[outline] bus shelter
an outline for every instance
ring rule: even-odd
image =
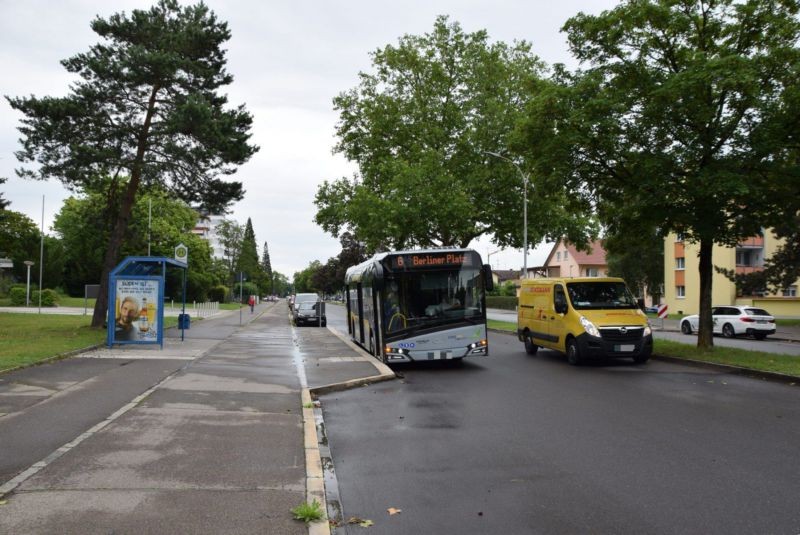
[[[115,344],[160,344],[163,349],[164,290],[167,266],[182,269],[182,310],[185,316],[186,271],[188,264],[166,257],[127,257],[111,271],[109,278],[109,294],[107,341],[109,347]],[[187,322],[179,321],[183,336],[183,331]]]

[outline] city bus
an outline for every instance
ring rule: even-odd
[[[379,360],[390,363],[464,358],[474,356],[489,356],[487,336],[485,294],[493,285],[491,266],[482,264],[480,255],[472,249],[439,248],[435,249],[385,252],[347,270],[345,280],[345,293],[349,334],[354,341]]]

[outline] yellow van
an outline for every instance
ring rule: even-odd
[[[652,354],[652,334],[646,316],[621,278],[579,278],[528,279],[522,281],[519,298],[518,315],[518,336],[529,354],[535,354],[539,347],[557,350],[565,354],[570,364],[577,365],[586,359],[595,358],[632,358],[636,364],[646,362]]]

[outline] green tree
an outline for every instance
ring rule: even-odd
[[[568,191],[592,203],[611,234],[645,226],[682,233],[686,239],[699,243],[700,299],[699,347],[711,347],[712,245],[731,245],[797,213],[800,184],[786,155],[791,155],[787,113],[793,113],[796,127],[797,107],[787,106],[787,89],[798,85],[798,4],[793,1],[771,0],[628,0],[597,16],[578,14],[565,24],[571,51],[585,68],[573,74],[561,68],[528,108],[529,116],[519,141],[536,162],[539,188],[555,191]]]
[[[389,45],[372,53],[373,73],[360,73],[360,85],[335,97],[334,106],[340,115],[335,150],[358,165],[358,176],[322,183],[314,197],[317,210],[315,222],[336,237],[347,228],[371,250],[439,245],[467,246],[471,240],[488,232],[502,246],[522,246],[522,181],[515,167],[486,153],[505,153],[510,132],[539,80],[543,66],[524,41],[510,46],[501,42],[490,43],[486,31],[465,34],[458,23],[449,23],[447,17],[438,17],[430,34],[402,37],[397,46]],[[562,224],[566,219],[556,214],[569,207],[544,200],[535,203],[539,216],[529,221],[530,242],[537,242],[543,235],[568,233]]]
[[[644,296],[645,291],[652,296],[655,302],[659,303],[664,280],[664,237],[653,227],[633,232],[631,228],[618,234],[607,235],[603,245],[606,252],[606,260],[609,270],[609,276],[620,277],[624,279],[637,296]]]
[[[3,198],[2,194],[0,192],[0,210],[4,210],[5,209],[10,205],[10,201],[7,200]],[[7,179],[8,178],[4,178],[0,177],[0,184],[6,183]]]
[[[244,230],[240,254],[237,263],[236,271],[245,273],[248,280],[259,286],[262,284],[262,274],[258,254],[255,235],[250,217],[248,217]]]
[[[232,284],[236,277],[236,271],[239,261],[239,257],[241,253],[244,235],[244,227],[234,220],[229,220],[225,219],[218,224],[216,228],[216,232],[224,251],[228,282]]]
[[[57,178],[69,188],[90,188],[106,177],[129,177],[104,254],[100,291],[91,324],[102,326],[107,306],[108,274],[118,261],[140,185],[158,185],[188,202],[197,203],[214,213],[243,196],[240,182],[223,182],[218,176],[231,174],[258,149],[248,143],[252,118],[242,107],[227,109],[227,97],[219,90],[232,82],[232,76],[225,71],[225,51],[221,46],[231,37],[226,23],[220,22],[205,4],[181,7],[176,0],[161,0],[149,10],[134,10],[130,16],[123,13],[92,20],[91,27],[105,41],[61,63],[69,72],[78,76],[66,97],[7,98],[13,108],[22,112],[22,150],[17,153],[19,161],[39,164],[35,170],[19,169],[20,176],[40,179]]]
[[[263,247],[261,264],[260,266],[264,278],[263,293],[268,294],[274,294],[273,285],[273,275],[267,242],[265,240]]]
[[[24,214],[2,208],[0,212],[0,257],[10,258],[13,262],[12,276],[19,281],[25,281],[27,276],[27,268],[23,262],[27,260],[34,261],[38,264],[40,255],[40,230],[32,220]]]
[[[300,293],[309,293],[322,291],[320,287],[315,286],[314,281],[315,274],[322,269],[322,263],[318,260],[314,260],[304,270],[295,273],[293,283],[295,292]]]
[[[153,256],[173,257],[175,245],[182,242],[189,248],[189,259],[190,269],[188,273],[187,296],[190,300],[203,300],[209,288],[225,281],[216,276],[212,266],[210,249],[206,241],[191,233],[198,219],[197,213],[183,201],[171,199],[166,192],[154,192],[139,196],[132,210],[133,217],[125,240],[120,248],[122,256],[145,256],[148,250],[148,214],[152,205],[152,220],[150,224],[150,249]],[[55,218],[53,227],[60,236],[64,246],[65,288],[71,295],[83,295],[85,284],[97,284],[102,275],[103,247],[108,240],[114,216],[114,206],[110,211],[105,203],[106,193],[90,193],[83,196],[68,198]],[[181,295],[180,275],[168,271],[168,294],[178,300]],[[120,190],[125,189],[125,184],[117,184]]]
[[[276,295],[283,296],[290,294],[293,290],[292,284],[289,281],[287,276],[277,271],[273,271],[273,275],[272,279],[273,285],[273,291]]]

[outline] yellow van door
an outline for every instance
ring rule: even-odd
[[[550,304],[550,310],[548,316],[548,334],[552,347],[561,351],[565,351],[565,338],[567,333],[566,320],[566,314],[560,314],[556,312],[559,306],[568,306],[566,294],[564,287],[560,284],[554,285],[553,298]]]

